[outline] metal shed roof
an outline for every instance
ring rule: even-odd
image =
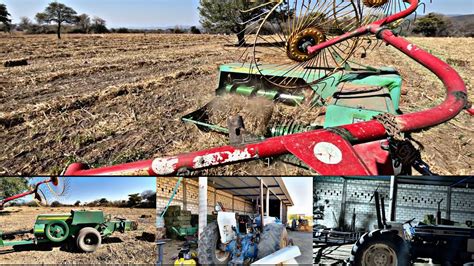
[[[294,204],[282,178],[280,177],[212,177],[208,177],[208,184],[218,190],[224,191],[236,196],[249,200],[253,200],[257,199],[260,195],[260,179],[263,180],[264,185],[269,187],[270,191],[270,199],[276,199],[281,200],[284,205],[289,206],[293,206]]]

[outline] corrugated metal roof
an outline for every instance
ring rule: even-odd
[[[265,186],[268,186],[270,190],[270,199],[276,199],[280,200],[287,206],[293,206],[294,204],[282,178],[280,177],[208,177],[208,184],[213,187],[219,190],[227,192],[231,194],[248,200],[252,200],[257,199],[260,195],[260,179],[262,179]]]

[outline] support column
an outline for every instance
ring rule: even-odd
[[[280,201],[280,221],[284,222],[283,221],[283,204],[281,200]]]
[[[396,209],[397,195],[398,185],[397,181],[397,177],[393,176],[392,175],[390,182],[390,203],[389,207],[390,211],[390,217],[389,221],[394,222],[396,221]]]
[[[267,187],[266,192],[266,216],[270,217],[269,216],[271,215],[269,215],[270,199],[270,189],[271,188]]]
[[[208,178],[206,177],[199,177],[199,229],[199,237],[200,239],[201,234],[204,230],[204,229],[207,225],[207,221],[208,201],[207,197],[208,183]]]
[[[449,220],[451,219],[451,207],[452,191],[452,187],[448,187],[447,194],[446,211],[446,219]]]
[[[183,210],[188,210],[187,207],[187,191],[186,178],[183,178],[183,183],[182,181],[183,189]]]
[[[341,229],[345,227],[345,222],[346,206],[347,188],[347,180],[345,179],[344,178],[343,185],[342,193],[341,198],[342,196],[341,203],[340,212],[338,222],[338,228],[342,228]]]
[[[234,198],[234,196],[233,194],[231,200],[232,198],[232,212],[235,212]]]

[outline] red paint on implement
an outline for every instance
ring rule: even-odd
[[[349,171],[346,167],[354,169],[350,174],[355,175],[375,175],[381,172],[380,167],[377,167],[377,162],[383,165],[387,160],[380,149],[374,146],[366,146],[367,150],[362,149],[363,146],[356,146],[355,150],[350,146],[385,139],[386,133],[384,126],[380,122],[374,120],[337,127],[352,137],[340,143],[341,136],[336,137],[326,129],[266,139],[260,142],[246,145],[242,147],[224,146],[166,158],[156,158],[157,162],[166,162],[172,159],[173,163],[168,171],[169,164],[164,167],[153,167],[153,160],[149,160],[89,170],[82,164],[73,164],[66,170],[65,175],[118,175],[132,171],[146,169],[150,175],[172,175],[183,169],[197,170],[210,167],[291,153],[310,165],[314,170],[321,174],[332,175],[341,175]],[[381,28],[386,24],[407,16],[414,12],[418,6],[419,0],[410,0],[410,8],[341,36],[310,48],[313,52],[349,38],[369,33],[376,34],[385,41],[430,70],[443,81],[446,88],[446,98],[443,103],[433,108],[423,111],[396,116],[402,132],[411,132],[440,124],[453,118],[467,106],[467,91],[464,82],[454,69],[444,62],[400,37],[396,36],[389,30]],[[343,150],[343,162],[344,168],[331,165],[324,165],[317,162],[310,147],[314,147],[315,142],[330,142]],[[231,156],[245,152],[246,156]],[[167,169],[167,171],[160,172],[156,169]],[[371,157],[371,151],[378,152]],[[204,157],[206,163],[199,163]]]

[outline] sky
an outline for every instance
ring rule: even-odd
[[[72,204],[79,200],[83,203],[86,202],[90,202],[97,199],[106,198],[110,201],[113,200],[127,200],[129,194],[138,193],[148,190],[156,191],[156,179],[153,177],[69,177],[69,192],[67,197],[61,198],[60,202],[66,204]],[[39,178],[35,178],[30,182],[36,182]],[[27,200],[32,200],[32,196],[24,199]]]
[[[177,25],[188,26],[199,25],[199,16],[197,8],[199,5],[199,0],[62,0],[60,2],[72,7],[80,14],[86,13],[92,16],[98,16],[104,19],[108,22],[108,27],[152,28],[157,27],[169,27]],[[432,0],[433,3],[429,3],[429,0],[425,0],[426,4],[426,13],[435,12],[448,15],[459,14],[474,14],[474,0]],[[0,0],[0,3],[6,4],[8,9],[12,16],[14,23],[19,22],[20,17],[24,16],[34,19],[35,14],[41,11],[46,7],[50,0]]]
[[[294,202],[294,206],[288,209],[288,214],[299,214],[312,215],[313,211],[313,179],[310,177],[284,177],[283,179],[290,195]]]

